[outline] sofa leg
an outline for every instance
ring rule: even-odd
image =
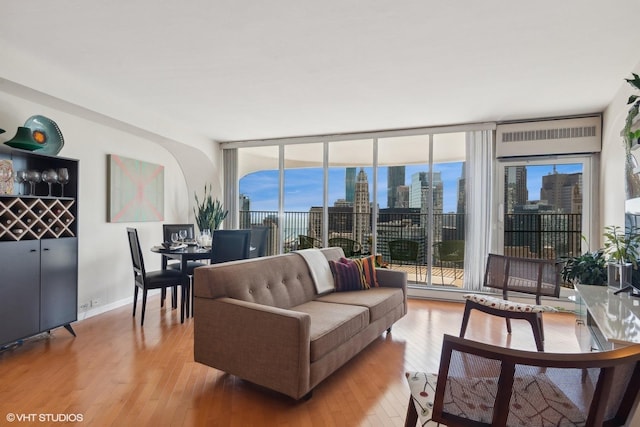
[[[305,401],[309,401],[312,397],[313,395],[313,391],[310,391],[302,397],[301,400],[307,402]]]
[[[391,329],[393,328],[389,327],[386,331],[388,334],[391,333]]]

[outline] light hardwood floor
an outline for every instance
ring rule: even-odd
[[[458,335],[463,304],[420,300],[409,300],[409,314],[395,324],[390,335],[383,334],[367,348],[316,388],[312,400],[300,402],[245,382],[235,377],[193,361],[193,318],[180,325],[178,311],[159,307],[159,297],[149,299],[144,329],[140,327],[138,318],[132,318],[130,305],[74,324],[76,339],[61,327],[50,334],[26,341],[22,346],[0,353],[0,425],[31,425],[25,422],[6,423],[9,416],[36,414],[34,425],[47,425],[38,421],[39,414],[80,414],[83,421],[67,425],[116,426],[354,426],[403,426],[409,392],[403,375],[406,370],[438,370],[443,333]],[[514,321],[513,335],[508,338],[503,320],[475,312],[472,316],[466,338],[535,351],[531,330],[527,323]],[[546,351],[579,352],[579,346],[574,332],[575,322],[572,314],[545,314]],[[54,421],[51,425],[66,425]]]

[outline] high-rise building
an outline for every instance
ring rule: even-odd
[[[245,228],[250,228],[251,223],[250,210],[250,198],[243,194],[239,194],[239,207],[240,215],[239,220],[240,224],[240,228],[247,229]]]
[[[309,212],[308,221],[307,235],[317,239],[322,240],[323,236],[322,226],[323,222],[323,209],[320,205],[319,207],[311,207]]]
[[[527,171],[526,166],[513,166],[505,168],[505,213],[513,213],[516,209],[517,206],[522,206],[526,205],[529,199],[527,185]]]
[[[466,184],[465,173],[465,163],[462,163],[462,167],[461,174],[460,178],[458,179],[457,200],[456,213],[460,214],[464,214],[466,210],[466,197],[465,188]]]
[[[347,202],[353,204],[355,200],[356,171],[356,168],[350,167],[346,168],[345,181],[345,198]]]
[[[567,174],[557,173],[554,166],[554,172],[542,177],[542,187],[540,191],[540,199],[552,206],[556,212],[565,213],[581,213],[581,201],[577,200],[577,196],[581,196],[582,192],[582,173],[577,173]]]
[[[429,208],[432,199],[433,213],[433,242],[440,241],[442,230],[443,196],[443,183],[441,177],[441,172],[432,172],[433,180],[432,184],[429,183],[429,172],[417,172],[412,175],[411,180],[409,206],[411,208],[419,208],[421,213],[420,217],[421,221],[420,227],[424,229],[429,229]]]
[[[417,172],[412,175],[411,180],[409,199],[409,207],[414,208],[421,208],[426,212],[429,204],[428,199],[431,195],[433,199],[434,214],[443,214],[443,183],[441,177],[441,172],[433,172],[433,186],[429,185],[429,172]]]
[[[413,174],[412,173],[409,193],[409,207],[414,208],[421,208],[422,204],[422,186],[428,186],[428,176],[427,172],[418,172]]]
[[[353,228],[354,240],[360,242],[365,242],[371,231],[370,222],[370,215],[371,211],[369,189],[367,175],[362,167],[357,175],[357,179],[355,185],[355,197],[353,210],[354,218],[354,230]]]
[[[395,208],[409,208],[409,191],[410,187],[406,185],[403,185],[396,187],[396,191],[397,195],[394,209]]]
[[[343,237],[352,238],[354,227],[354,214],[352,205],[347,206],[343,204],[335,204],[337,205],[328,207],[328,234],[329,238],[342,236]],[[311,207],[309,211],[309,220],[306,234],[312,237],[322,240],[323,236],[322,232],[323,228],[323,209],[320,205],[316,207]]]
[[[405,185],[405,166],[392,166],[388,167],[387,174],[387,207],[392,208],[401,207],[398,204],[398,190],[397,192],[398,187]]]

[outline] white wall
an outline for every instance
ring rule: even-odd
[[[0,136],[0,144],[12,138],[17,128],[31,115],[40,114],[50,118],[56,122],[63,133],[65,144],[59,155],[79,159],[79,198],[78,202],[79,268],[79,304],[96,299],[100,299],[100,306],[105,308],[126,300],[130,302],[133,295],[133,286],[130,254],[125,229],[128,225],[138,228],[142,248],[148,248],[162,241],[162,222],[107,223],[107,154],[115,154],[159,164],[165,167],[164,223],[174,223],[191,221],[189,215],[191,198],[184,175],[175,157],[161,145],[123,131],[0,91],[0,127],[7,131]],[[160,256],[145,250],[144,255],[147,269],[160,269]],[[202,171],[208,175],[214,175],[212,171]]]
[[[622,79],[632,77],[631,72],[640,73],[640,62],[628,75],[620,77],[621,87],[603,114],[603,144],[601,158],[600,182],[601,188],[600,193],[601,197],[600,212],[601,223],[599,228],[601,240],[596,247],[603,247],[602,234],[605,226],[612,225],[624,226],[625,192],[625,152],[622,138],[620,134],[624,126],[628,110],[627,101],[629,95],[638,93]]]

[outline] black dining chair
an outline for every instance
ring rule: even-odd
[[[250,254],[249,257],[251,258],[262,257],[266,255],[267,250],[268,234],[270,227],[266,226],[253,226],[251,229]]]
[[[250,249],[251,233],[251,229],[241,229],[239,230],[215,230],[213,233],[211,253],[211,264],[219,263],[238,260],[249,258]]]
[[[141,326],[143,326],[146,308],[147,292],[151,289],[162,289],[161,306],[163,306],[167,288],[174,288],[173,294],[177,294],[177,287],[181,286],[181,323],[184,322],[186,286],[189,286],[185,275],[178,270],[172,269],[166,269],[147,272],[144,265],[144,261],[136,228],[127,228],[128,239],[130,248],[133,268],[134,282],[134,291],[133,316],[135,317],[139,289],[142,289],[142,301]]]

